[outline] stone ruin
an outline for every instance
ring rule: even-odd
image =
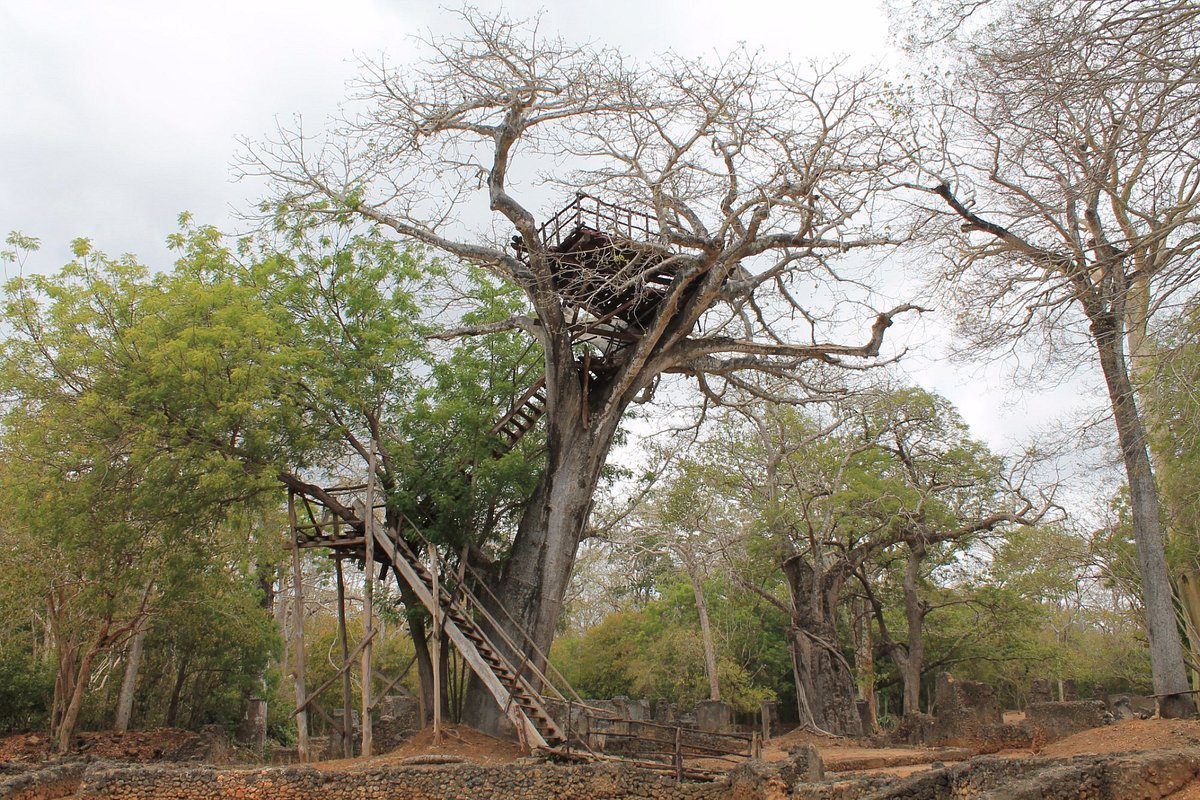
[[[1051,700],[1051,683],[1043,677],[1032,681],[1025,721],[1005,724],[1002,709],[993,687],[981,682],[960,680],[947,673],[941,673],[937,678],[933,713],[907,716],[892,734],[892,740],[917,745],[969,748],[978,752],[991,753],[1007,748],[1028,747],[1058,740],[1082,731],[1107,724],[1118,717],[1103,700]],[[1069,691],[1077,696],[1073,683]],[[1068,694],[1068,687],[1064,683],[1064,695]]]

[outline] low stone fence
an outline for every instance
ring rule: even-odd
[[[82,780],[87,764],[86,760],[77,760],[58,763],[49,763],[34,767],[23,766],[12,770],[5,770],[6,774],[0,782],[0,798],[7,800],[53,800],[57,798],[70,797],[76,792]]]
[[[520,764],[493,766],[458,764],[447,766],[381,766],[334,772],[303,766],[248,770],[221,769],[175,765],[151,766],[93,765],[85,774],[74,797],[90,800],[436,800],[447,798],[472,798],[504,800],[578,800],[652,798],[659,800],[703,800],[729,797],[727,785],[714,783],[677,783],[672,779],[646,771],[610,764],[565,766],[541,764]]]

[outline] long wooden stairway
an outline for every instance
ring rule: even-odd
[[[531,681],[543,682],[552,693],[559,694],[537,666],[526,661],[519,665],[513,665],[480,625],[481,620],[501,639],[510,653],[520,653],[523,649],[504,634],[503,629],[484,605],[465,585],[460,584],[449,589],[439,580],[435,599],[433,576],[397,531],[390,534],[384,525],[369,525],[360,517],[362,509],[355,509],[324,492],[317,496],[296,492],[309,521],[308,525],[293,523],[297,546],[303,548],[328,548],[362,560],[369,527],[373,533],[373,557],[380,565],[391,569],[398,582],[406,584],[435,619],[440,619],[446,635],[513,725],[520,740],[530,749],[555,749],[567,743],[567,737],[547,708],[544,699]],[[418,529],[405,519],[419,539],[424,540]]]
[[[451,641],[515,727],[519,736],[532,749],[543,748],[552,749],[566,743],[567,737],[547,709],[540,694],[529,682],[520,669],[509,662],[475,620],[475,614],[488,619],[494,629],[499,630],[487,611],[474,595],[463,587],[458,587],[452,592],[439,584],[437,599],[433,594],[433,580],[428,568],[417,559],[402,539],[391,540],[381,530],[375,530],[376,549],[386,555],[397,578],[407,583],[431,614],[441,614],[444,631]]]

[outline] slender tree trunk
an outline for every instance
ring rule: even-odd
[[[450,690],[450,650],[452,646],[443,633],[435,632],[439,637],[438,644],[439,678],[441,691],[440,704],[440,716],[443,723],[451,717]]]
[[[167,727],[175,727],[177,723],[179,707],[183,688],[186,681],[190,655],[184,653],[179,662],[167,711],[165,723]]]
[[[107,625],[98,637],[88,648],[79,662],[78,672],[73,679],[73,687],[57,731],[56,744],[57,754],[63,754],[69,752],[88,683],[90,679],[90,673],[94,659],[101,648],[101,643],[107,633]]]
[[[73,680],[76,675],[76,666],[78,654],[78,648],[75,642],[55,636],[54,648],[57,653],[57,667],[52,702],[50,732],[51,736],[56,738],[62,726],[66,710],[74,690]]]
[[[697,566],[689,554],[684,554],[682,559],[692,587],[700,624],[706,674],[709,686],[709,700],[720,700],[720,691],[714,640],[711,629],[707,603],[703,590],[702,581]]]
[[[131,639],[126,659],[124,674],[118,698],[114,728],[118,732],[126,732],[130,725],[137,683],[143,651],[144,642],[150,627],[148,617],[143,617]]]
[[[418,677],[422,717],[422,725],[426,724],[432,719],[433,701],[433,667],[424,615],[425,607],[405,581],[397,575],[397,582],[400,588],[401,599],[408,611],[407,622],[414,649],[414,656]]]
[[[879,732],[877,701],[875,690],[875,671],[874,642],[867,601],[859,599],[854,604],[855,670],[860,701],[866,702],[867,716],[871,732]]]
[[[1122,334],[1114,316],[1092,319],[1091,327],[1109,394],[1130,491],[1130,506],[1148,634],[1154,693],[1162,696],[1160,707],[1163,715],[1169,717],[1189,716],[1195,712],[1194,703],[1186,692],[1189,687],[1173,602],[1170,575],[1166,561],[1158,495],[1148,449],[1146,433],[1137,406],[1124,355]]]
[[[248,689],[243,695],[243,710],[237,733],[237,741],[250,746],[258,755],[262,754],[266,738],[268,714],[268,678],[269,664],[265,664],[257,676],[252,688]],[[275,602],[275,569],[259,563],[256,569],[256,581],[261,592],[260,607],[270,615],[274,616],[277,606],[287,605]],[[280,672],[286,675],[286,668]],[[287,649],[285,640],[284,654]]]

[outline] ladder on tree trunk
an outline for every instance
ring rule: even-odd
[[[496,455],[502,455],[510,451],[517,443],[537,422],[546,413],[546,379],[544,373],[493,427],[490,432],[501,437],[502,444]]]

